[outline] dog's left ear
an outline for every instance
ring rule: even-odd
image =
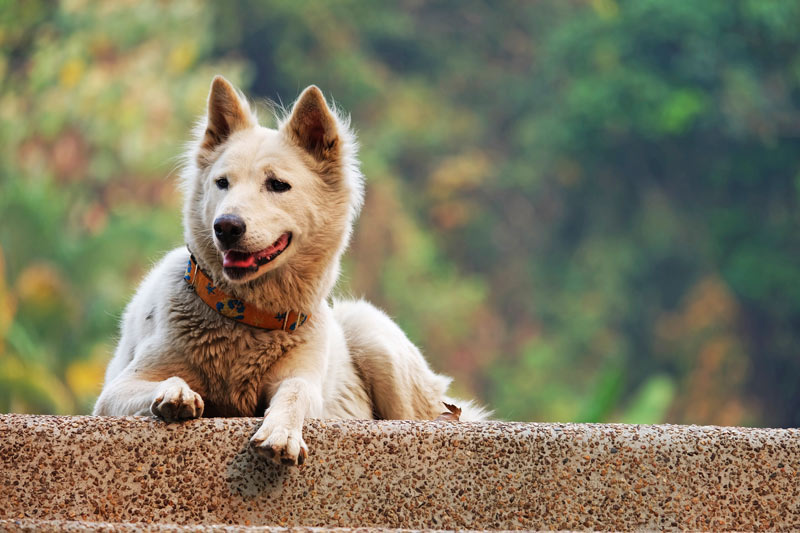
[[[304,90],[292,108],[291,116],[288,121],[283,127],[285,134],[293,141],[309,153],[318,161],[330,160],[338,153],[339,145],[339,136],[337,122],[333,114],[327,105],[321,92],[316,86],[312,85]]]
[[[236,131],[255,126],[255,121],[246,100],[241,99],[235,88],[223,76],[216,76],[213,80],[208,99],[208,108],[207,123],[202,142],[202,148],[210,152],[223,143]]]

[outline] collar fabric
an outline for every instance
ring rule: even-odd
[[[200,267],[191,252],[183,278],[194,292],[210,307],[227,318],[254,327],[267,330],[282,330],[288,332],[293,332],[307,322],[311,315],[295,311],[285,311],[277,312],[260,309],[239,299],[231,297],[216,286],[211,279]]]

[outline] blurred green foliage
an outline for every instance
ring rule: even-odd
[[[2,2],[0,24],[2,92],[0,96],[0,213],[0,244],[5,264],[1,298],[4,309],[0,323],[0,410],[65,413],[88,412],[100,387],[106,362],[113,347],[119,315],[137,280],[162,253],[180,243],[180,204],[171,175],[189,126],[203,108],[210,78],[223,67],[208,60],[213,37],[209,32],[172,31],[179,25],[209,26],[211,14],[196,2],[97,2]],[[227,61],[224,68],[232,78],[243,82],[244,64]]]
[[[684,3],[665,0],[501,2],[240,1],[234,2],[19,2],[0,6],[0,136],[0,193],[3,270],[0,280],[0,411],[87,412],[97,391],[114,341],[117,317],[144,272],[163,251],[181,244],[178,197],[171,175],[214,72],[226,75],[253,96],[287,102],[313,82],[354,115],[368,185],[367,199],[339,291],[369,298],[388,310],[424,349],[436,368],[455,376],[457,394],[481,398],[506,419],[531,420],[800,425],[800,33],[800,3],[747,0]]]

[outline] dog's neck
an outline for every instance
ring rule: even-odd
[[[220,289],[232,296],[260,309],[280,311],[290,309],[301,311],[305,313],[314,313],[329,295],[338,276],[341,253],[337,249],[331,253],[310,256],[296,256],[289,262],[272,271],[268,271],[256,279],[243,283],[232,283],[224,276],[218,253],[213,245],[210,249],[188,242],[187,244],[201,267]]]

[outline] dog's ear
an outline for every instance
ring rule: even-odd
[[[241,98],[233,86],[223,76],[217,76],[213,79],[208,99],[208,112],[206,128],[201,143],[201,148],[206,151],[212,151],[218,146],[226,141],[234,131],[255,126],[255,120],[246,101]]]
[[[289,119],[282,129],[290,139],[312,155],[318,161],[329,160],[337,154],[339,146],[339,138],[337,122],[333,114],[327,105],[321,91],[316,86],[312,85],[304,90],[294,105]]]

